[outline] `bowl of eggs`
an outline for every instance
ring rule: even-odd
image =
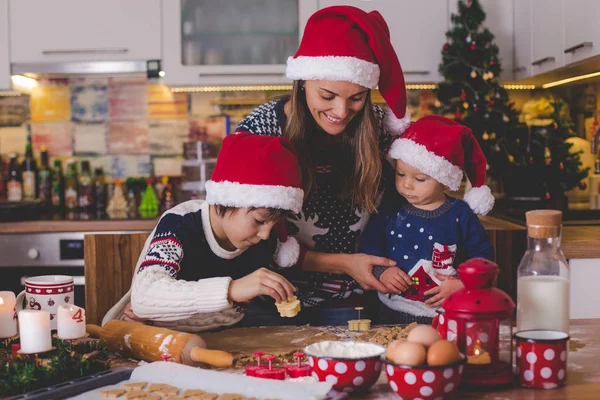
[[[442,339],[437,331],[428,325],[418,325],[410,331],[407,338],[394,341],[388,347],[386,354],[381,357],[391,389],[401,398],[405,399],[422,398],[443,398],[452,395],[461,382],[466,357],[460,353],[455,343]]]
[[[382,368],[381,358],[386,351],[385,347],[373,343],[350,341],[323,341],[307,346],[304,350],[308,357],[309,364],[312,368],[312,375],[319,381],[331,382],[334,390],[349,392],[367,391],[377,380]]]

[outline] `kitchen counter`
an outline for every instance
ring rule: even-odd
[[[39,221],[8,222],[0,223],[0,234],[16,234],[35,233],[58,232],[100,232],[104,231],[121,232],[131,232],[138,231],[151,232],[157,222],[156,218],[147,220],[104,220],[98,221],[94,220],[86,221],[43,220]]]

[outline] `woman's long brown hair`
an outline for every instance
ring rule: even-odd
[[[379,138],[380,134],[378,124],[371,101],[370,93],[367,93],[364,107],[353,119],[342,136],[342,150],[349,162],[350,170],[343,185],[341,196],[345,198],[351,198],[354,205],[363,211],[370,213],[375,213],[377,209],[376,199],[382,174],[381,157],[379,147]],[[310,142],[315,142],[307,137],[321,129],[314,120],[308,109],[304,92],[299,81],[294,81],[290,102],[290,111],[284,132],[284,136],[292,142],[297,150],[301,170],[302,182],[305,195],[315,188],[315,169],[312,160]]]

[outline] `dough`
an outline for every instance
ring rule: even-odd
[[[103,390],[99,391],[100,395],[106,398],[117,398],[123,395],[126,391],[127,390],[121,389],[113,389],[109,390]]]
[[[275,302],[276,306],[281,317],[295,317],[301,309],[300,302],[295,295],[284,302]]]
[[[143,390],[144,388],[147,384],[147,382],[130,382],[128,383],[124,383],[123,385],[123,389],[127,390],[125,391],[139,390]]]

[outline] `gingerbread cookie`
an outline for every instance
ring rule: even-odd
[[[99,391],[100,395],[106,398],[117,398],[123,395],[127,391],[124,389],[111,389],[109,390],[103,390]]]
[[[147,382],[128,382],[130,383],[125,383],[122,385],[123,387],[126,391],[139,390],[143,390],[147,384]]]

